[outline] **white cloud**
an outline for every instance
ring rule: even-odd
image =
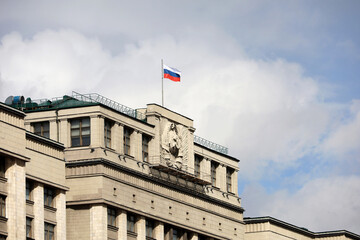
[[[271,216],[298,226],[307,228],[312,231],[324,231],[345,229],[359,234],[360,217],[359,214],[360,208],[360,176],[350,176],[342,177],[338,176],[336,177],[315,179],[306,183],[302,188],[295,192],[291,193],[285,190],[280,190],[272,194],[266,193],[265,189],[258,185],[248,185],[244,191],[245,198],[243,200],[243,205],[246,211],[245,216]]]

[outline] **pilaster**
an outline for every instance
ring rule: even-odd
[[[57,136],[58,136],[57,129],[57,124],[56,120],[51,120],[49,123],[49,132],[50,136],[49,134],[50,139],[57,141],[58,141]]]
[[[90,239],[93,240],[107,240],[107,208],[103,205],[92,205],[90,209]]]
[[[127,215],[126,211],[122,210],[121,209],[117,217],[118,235],[118,239],[121,240],[126,240],[127,238]]]
[[[146,240],[146,221],[144,216],[139,216],[137,221],[136,224],[137,234],[138,234],[137,236],[137,240]]]
[[[7,239],[9,240],[26,239],[25,225],[26,227],[26,215],[25,192],[25,162],[15,159],[8,159],[8,168],[5,176],[8,180],[8,194],[6,198],[6,214],[8,219],[7,224],[8,235]]]
[[[39,240],[43,240],[44,238],[44,195],[43,184],[39,183],[34,183],[34,188],[32,192],[33,193],[34,205],[34,216],[33,223],[34,229],[33,231],[34,235],[34,239]]]
[[[216,178],[217,184],[216,184],[218,188],[220,188],[221,191],[227,192],[226,183],[226,166],[222,164],[219,164],[216,171]]]
[[[202,162],[201,160],[200,168],[201,178],[204,180],[206,180],[210,182],[211,180],[211,163],[210,159],[207,158],[203,158]]]
[[[100,117],[98,116],[91,116],[90,119],[90,140],[91,138],[90,143],[91,147],[98,147],[102,144],[99,143],[104,141],[103,137],[100,141]],[[103,128],[102,129],[103,131]]]
[[[158,240],[164,240],[165,236],[164,235],[164,224],[161,222],[157,222],[156,226],[154,230],[154,238]]]
[[[67,119],[61,119],[59,125],[60,126],[59,129],[60,133],[59,134],[59,141],[64,144],[65,147],[69,147],[71,146],[70,129],[70,124]]]
[[[56,238],[59,239],[66,239],[66,196],[64,191],[59,191],[61,192],[57,194],[55,201],[55,205],[57,209],[56,214],[56,218],[57,224],[55,230],[56,228]]]
[[[119,153],[121,152],[120,143],[121,142],[120,140],[122,137],[120,133],[120,125],[117,121],[113,126],[111,130],[111,148],[115,150],[118,154]]]

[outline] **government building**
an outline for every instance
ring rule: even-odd
[[[360,235],[343,230],[315,233],[271,217],[242,218],[244,212],[238,192],[237,182],[239,170],[239,160],[228,155],[228,149],[195,135],[192,119],[156,104],[148,104],[146,108],[132,109],[97,94],[81,94],[73,92],[71,96],[66,95],[58,98],[37,100],[20,96],[9,96],[4,103],[0,102],[0,239],[73,240],[222,240],[238,239],[242,240],[309,239],[335,240],[350,239],[360,240]]]

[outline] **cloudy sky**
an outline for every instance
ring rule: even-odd
[[[0,0],[0,101],[11,95],[22,95],[36,99],[58,97],[72,92],[89,93],[95,92],[133,108],[145,107],[147,103],[161,103],[161,58],[166,64],[182,71],[181,83],[165,81],[165,106],[193,119],[197,135],[228,147],[231,155],[240,159],[239,190],[246,216],[271,216],[314,231],[345,229],[360,234],[360,26],[360,0],[299,1],[271,0],[231,1],[200,0],[196,1],[39,1],[12,1]]]

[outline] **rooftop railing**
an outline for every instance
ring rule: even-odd
[[[85,94],[81,94],[73,91],[72,93],[72,97],[80,101],[90,102],[95,103],[100,103],[111,108],[115,110],[142,121],[146,122],[146,115],[140,112],[135,109],[130,108],[114,101],[96,93]]]
[[[198,136],[194,135],[194,142],[200,145],[208,148],[213,150],[227,155],[228,153],[228,148],[225,147],[220,145],[207,140]]]

